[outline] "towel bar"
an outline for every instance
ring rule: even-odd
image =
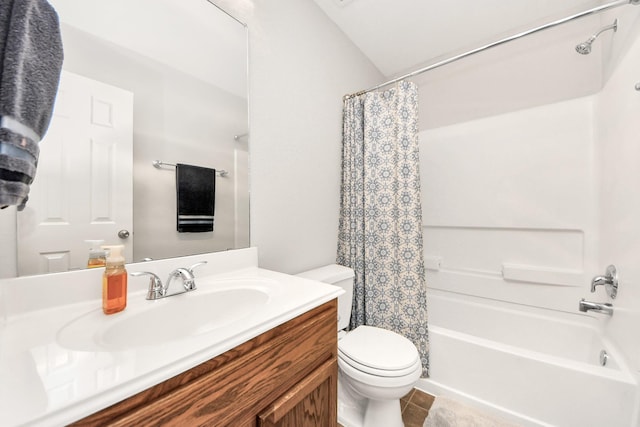
[[[152,163],[155,168],[159,169],[163,167],[164,166],[172,167],[176,167],[176,164],[169,163],[158,160],[154,160]],[[227,177],[229,173],[225,170],[216,170],[216,175],[222,177]]]

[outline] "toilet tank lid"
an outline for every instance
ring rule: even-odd
[[[323,282],[328,283],[335,283],[344,280],[354,278],[355,274],[353,269],[337,264],[333,264],[300,273],[296,276],[300,277]]]

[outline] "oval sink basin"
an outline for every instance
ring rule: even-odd
[[[265,305],[269,299],[268,292],[259,288],[235,288],[208,292],[195,291],[154,301],[143,301],[138,304],[132,304],[123,312],[108,316],[104,315],[101,310],[94,310],[72,321],[60,330],[57,337],[60,345],[67,348],[86,351],[104,350],[109,351],[124,350],[144,346],[157,345],[191,336],[207,333],[229,325],[253,313],[261,306]]]

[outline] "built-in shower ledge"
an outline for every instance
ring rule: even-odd
[[[562,269],[547,267],[506,263],[502,263],[502,275],[505,280],[526,282],[560,286],[571,286],[578,287],[585,283],[585,275],[584,271],[580,270]]]

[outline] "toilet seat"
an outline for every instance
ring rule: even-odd
[[[339,370],[347,377],[350,384],[353,384],[354,381],[371,387],[375,387],[381,390],[385,389],[403,387],[415,383],[420,377],[422,373],[422,367],[420,361],[415,365],[414,369],[407,374],[399,376],[389,376],[387,372],[381,372],[387,375],[378,375],[369,373],[352,366],[339,356],[338,363]]]
[[[338,359],[339,363],[346,364],[351,368],[368,375],[392,378],[403,377],[411,374],[417,369],[421,369],[421,363],[418,357],[413,365],[410,366],[401,370],[392,370],[378,369],[365,365],[357,363],[359,362],[354,361],[339,351]]]
[[[348,333],[338,342],[338,353],[339,361],[360,372],[380,377],[401,377],[413,374],[417,369],[421,369],[421,361],[415,345],[408,339],[391,331],[375,327],[363,325]]]

